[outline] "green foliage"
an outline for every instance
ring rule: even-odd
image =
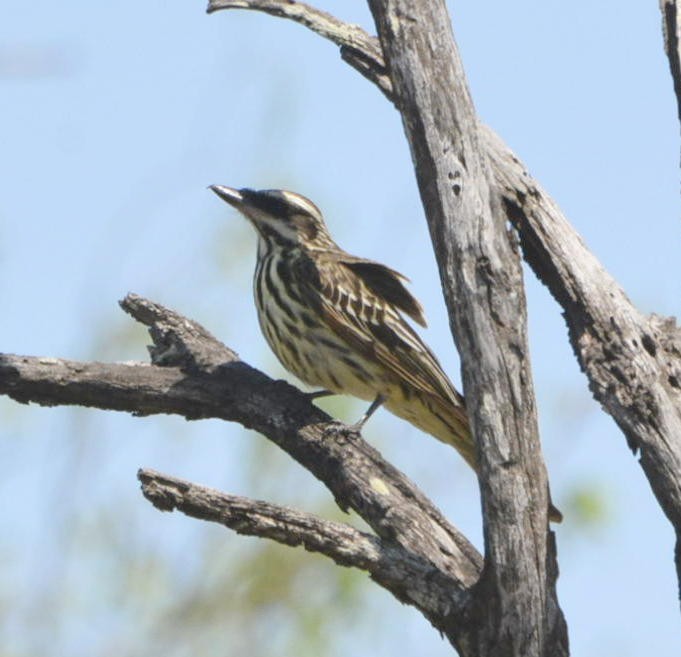
[[[571,522],[583,529],[587,529],[598,532],[610,525],[613,519],[613,512],[607,492],[602,483],[596,480],[576,482],[563,496],[565,510],[569,515]]]

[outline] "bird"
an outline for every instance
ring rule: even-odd
[[[422,306],[405,286],[409,279],[382,263],[348,254],[333,240],[320,210],[311,200],[295,192],[277,189],[233,188],[212,184],[209,189],[248,219],[258,233],[257,256],[253,282],[254,297],[260,327],[269,346],[285,368],[310,387],[322,389],[310,394],[314,397],[330,394],[350,395],[372,403],[354,428],[360,430],[368,419],[380,406],[457,450],[467,464],[477,471],[476,448],[469,422],[464,399],[448,378],[436,357],[407,321],[405,316],[425,328],[426,322]],[[558,521],[559,512],[551,506],[552,520]]]

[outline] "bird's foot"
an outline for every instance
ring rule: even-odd
[[[383,394],[378,394],[367,410],[359,420],[359,421],[349,426],[349,429],[358,433],[361,433],[362,428],[368,420],[379,407],[385,402],[386,398]]]

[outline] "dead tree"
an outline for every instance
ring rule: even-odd
[[[563,308],[572,347],[595,398],[617,422],[677,535],[675,565],[681,579],[681,335],[673,320],[641,314],[589,250],[548,195],[527,173],[521,161],[475,114],[444,1],[369,0],[378,38],[305,4],[286,0],[211,0],[208,12],[231,8],[252,9],[297,21],[340,47],[341,57],[381,90],[401,114],[438,263],[453,335],[460,353],[468,411],[478,445],[485,553],[483,558],[416,487],[358,435],[316,408],[304,394],[251,368],[198,324],[152,302],[130,294],[121,303],[124,310],[151,329],[151,365],[90,363],[12,355],[0,355],[0,391],[18,401],[48,405],[71,404],[131,412],[136,415],[172,413],[191,419],[220,418],[260,431],[327,485],[341,508],[354,510],[371,526],[372,534],[278,505],[232,496],[149,470],[138,473],[145,496],[159,508],[222,524],[240,533],[258,536],[325,554],[339,564],[362,569],[397,598],[419,609],[463,656],[567,656],[567,629],[556,595],[557,564],[554,537],[547,524],[547,480],[540,449],[526,330],[526,311],[521,265],[522,256]],[[680,108],[679,23],[676,0],[661,0],[666,48]]]

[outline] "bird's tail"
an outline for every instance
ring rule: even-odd
[[[438,397],[421,395],[413,397],[410,404],[401,399],[399,404],[385,403],[388,410],[408,421],[418,428],[441,441],[454,447],[473,470],[478,472],[476,449],[465,408],[443,400]],[[549,520],[554,523],[561,523],[563,518],[562,513],[551,503],[549,494]]]

